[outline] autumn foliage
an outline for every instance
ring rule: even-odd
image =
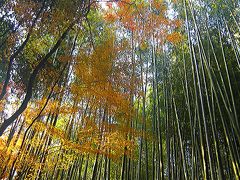
[[[7,35],[4,41],[6,46],[3,50],[3,55],[6,60],[5,72],[9,72],[9,78],[1,84],[0,88],[4,90],[3,83],[7,84],[7,93],[2,93],[3,97],[0,102],[1,122],[5,123],[11,120],[10,124],[3,131],[0,141],[0,174],[2,179],[8,178],[31,179],[54,176],[61,177],[60,172],[70,173],[83,163],[83,159],[87,157],[86,166],[89,160],[100,156],[119,164],[122,157],[134,161],[137,157],[136,152],[139,147],[139,141],[150,139],[155,142],[156,136],[142,127],[148,126],[146,118],[142,117],[136,102],[141,103],[146,96],[141,88],[143,81],[139,70],[142,62],[134,53],[137,48],[141,53],[149,50],[154,42],[158,45],[156,50],[160,53],[164,44],[172,43],[176,45],[182,41],[182,35],[175,30],[181,27],[181,20],[167,18],[167,5],[162,1],[123,1],[107,2],[104,6],[93,1],[68,1],[64,0],[46,1],[11,1],[1,4],[1,18],[12,25],[13,29],[6,29]],[[18,114],[13,117],[14,113]]]

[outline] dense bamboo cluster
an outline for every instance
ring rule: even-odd
[[[239,125],[240,109],[240,48],[239,1],[229,0],[212,1],[208,0],[156,1],[123,1],[109,2],[53,0],[11,0],[0,3],[0,54],[2,58],[0,67],[0,179],[81,179],[104,180],[117,179],[125,180],[160,179],[210,179],[231,180],[240,178],[240,129]]]

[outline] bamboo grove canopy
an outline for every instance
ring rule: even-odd
[[[104,0],[4,0],[0,2],[0,173],[0,179],[26,179],[133,180],[192,179],[231,180],[240,178],[240,129],[239,125],[240,107],[240,2],[235,0]]]

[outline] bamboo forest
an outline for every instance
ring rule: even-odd
[[[160,180],[240,180],[240,15],[240,0],[0,0],[0,150],[0,180],[7,180]]]

